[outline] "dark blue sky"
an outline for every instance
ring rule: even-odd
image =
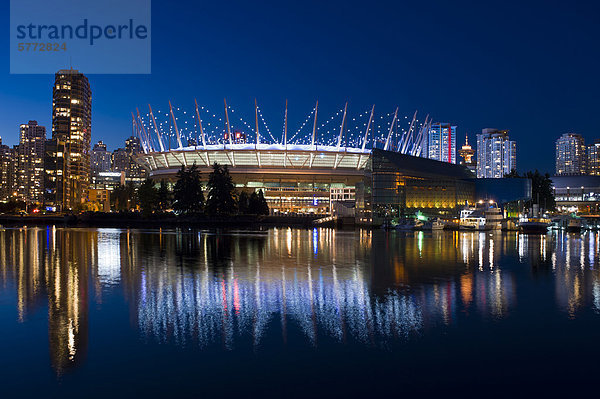
[[[93,142],[102,139],[114,150],[131,132],[130,112],[137,107],[146,110],[148,102],[162,111],[168,108],[168,100],[191,109],[195,100],[221,113],[223,98],[252,119],[254,97],[258,99],[274,133],[280,132],[283,105],[286,98],[290,101],[290,129],[294,131],[318,98],[323,115],[332,113],[349,100],[351,110],[362,111],[375,103],[379,112],[391,112],[398,105],[402,115],[412,114],[415,109],[432,115],[435,120],[456,123],[461,144],[466,131],[474,142],[474,135],[485,127],[508,128],[517,142],[519,171],[536,168],[554,172],[554,141],[562,132],[573,131],[583,134],[588,143],[600,137],[597,124],[600,52],[599,7],[592,2],[580,3],[547,1],[525,5],[520,2],[463,2],[291,1],[256,2],[162,1],[154,0],[152,12],[152,75],[89,75],[93,92]],[[10,75],[8,47],[9,1],[3,0],[0,12],[4,28],[0,75],[0,133],[5,143],[14,144],[18,141],[18,125],[34,118],[50,130],[52,75]]]

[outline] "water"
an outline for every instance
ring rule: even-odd
[[[598,371],[600,316],[599,234],[591,232],[580,235],[554,233],[543,236],[527,236],[514,233],[443,232],[425,233],[276,229],[264,233],[182,230],[66,229],[48,228],[0,229],[0,381],[3,397],[62,397],[80,395],[87,397],[306,397],[401,396],[432,393],[489,395],[495,393],[575,394],[594,387]]]

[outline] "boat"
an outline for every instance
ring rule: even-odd
[[[545,234],[548,230],[552,224],[552,221],[548,218],[543,217],[538,204],[533,204],[530,215],[525,215],[519,218],[519,226],[520,230],[524,233],[537,234]]]
[[[459,219],[454,219],[452,220],[444,220],[444,230],[455,230],[453,231],[459,230]]]
[[[411,231],[422,227],[423,225],[424,224],[420,221],[415,219],[403,219],[405,220],[400,220],[396,226],[394,227],[398,230],[407,231]]]
[[[543,234],[547,233],[548,229],[551,225],[551,220],[546,218],[534,218],[524,217],[519,220],[519,226],[522,232],[526,234]]]
[[[422,225],[418,225],[414,228],[417,230],[430,231],[438,231],[443,230],[445,226],[444,222],[436,218],[432,220],[422,223]]]
[[[437,231],[442,230],[445,228],[446,224],[445,222],[439,219],[434,219],[432,223],[432,230]]]
[[[580,233],[582,229],[582,219],[575,217],[571,215],[560,215],[552,219],[553,229],[555,225],[556,228],[563,229],[567,232],[574,233]]]
[[[480,201],[474,206],[470,207],[468,206],[461,210],[459,226],[459,230],[500,230],[503,217],[500,209],[494,201]]]

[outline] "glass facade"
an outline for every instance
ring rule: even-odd
[[[472,204],[475,200],[475,184],[469,171],[465,167],[443,165],[436,161],[413,157],[396,153],[373,150],[372,161],[369,165],[370,185],[371,189],[370,198],[372,205],[373,218],[393,217],[400,216],[420,210],[433,214],[442,214],[452,211],[468,202]]]

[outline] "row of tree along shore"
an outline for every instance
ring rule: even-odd
[[[245,190],[237,191],[231,177],[227,165],[223,166],[215,163],[209,176],[207,186],[207,194],[205,198],[202,183],[201,174],[195,163],[189,167],[182,167],[177,174],[177,180],[171,192],[164,180],[157,189],[154,182],[149,179],[143,182],[137,191],[137,197],[138,205],[144,218],[157,213],[160,214],[172,209],[177,216],[206,216],[219,217],[237,215],[269,215],[269,208],[262,191],[252,191],[249,195]]]
[[[311,215],[299,216],[271,215],[262,190],[249,192],[236,189],[229,172],[228,167],[215,163],[209,175],[205,193],[202,182],[202,176],[196,164],[183,168],[177,172],[177,180],[171,189],[164,180],[157,185],[155,181],[147,179],[136,189],[131,186],[121,186],[112,192],[111,201],[116,212],[89,212],[61,215],[57,214],[7,215],[0,215],[0,224],[27,224],[34,225],[61,224],[106,227],[129,227],[230,226],[246,228],[260,226],[310,226],[317,216]]]

